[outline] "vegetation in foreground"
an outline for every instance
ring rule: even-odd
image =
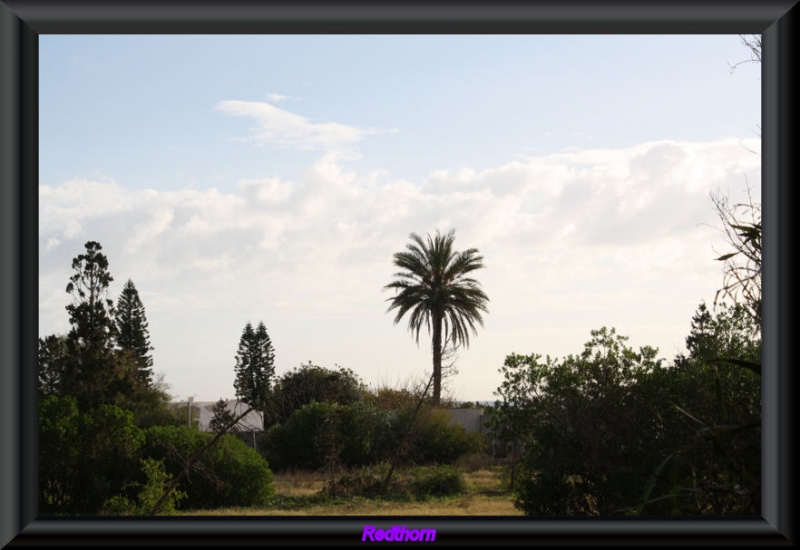
[[[318,472],[308,471],[290,471],[275,474],[276,493],[267,505],[248,507],[227,507],[210,510],[190,510],[180,514],[187,516],[279,516],[420,515],[458,516],[463,515],[486,516],[519,516],[524,514],[514,506],[512,496],[508,490],[503,467],[488,465],[475,470],[451,468],[439,469],[438,476],[429,468],[407,469],[398,473],[393,493],[382,496],[352,493],[343,489],[332,492],[325,475]],[[352,479],[366,473],[359,470],[341,478]],[[460,480],[453,483],[454,472]]]

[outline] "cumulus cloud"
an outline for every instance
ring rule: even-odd
[[[409,234],[457,228],[457,247],[478,247],[488,267],[479,276],[492,302],[480,345],[498,346],[494,353],[527,352],[531,349],[509,349],[508,335],[493,333],[508,324],[544,334],[567,329],[571,323],[580,328],[579,346],[590,328],[641,324],[654,334],[667,325],[685,324],[699,301],[711,297],[721,279],[711,246],[720,241],[709,193],[716,188],[737,193],[758,181],[760,160],[733,138],[706,143],[655,142],[622,149],[595,149],[528,158],[485,170],[439,170],[420,182],[401,180],[386,172],[359,173],[346,167],[339,155],[328,151],[290,180],[267,175],[240,180],[237,192],[193,189],[166,192],[129,190],[111,181],[70,180],[59,186],[39,186],[40,321],[53,327],[64,318],[64,286],[69,274],[69,263],[89,239],[101,241],[117,281],[132,278],[141,292],[148,291],[148,315],[188,322],[210,316],[223,324],[227,318],[235,325],[230,335],[217,335],[210,327],[205,337],[237,339],[243,321],[266,317],[277,327],[299,326],[334,332],[343,320],[392,326],[385,313],[387,293],[380,291],[395,271],[391,255],[405,247]],[[283,337],[302,340],[300,329]],[[224,343],[222,361],[230,355]],[[353,352],[353,363],[365,355]],[[651,317],[642,307],[649,301]],[[559,349],[539,350],[557,355]]]
[[[268,103],[233,100],[225,100],[217,104],[216,109],[229,115],[255,119],[256,125],[252,130],[252,135],[247,139],[262,144],[267,144],[279,147],[286,147],[312,150],[316,149],[329,150],[350,146],[360,141],[365,136],[379,133],[373,129],[364,129],[334,122],[313,122],[303,116],[286,111]]]

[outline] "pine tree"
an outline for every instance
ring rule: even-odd
[[[152,372],[153,360],[150,354],[153,348],[150,344],[148,326],[145,314],[145,310],[134,283],[129,279],[126,283],[118,299],[115,316],[115,321],[117,332],[116,340],[118,347],[129,352],[137,366],[138,381],[148,387],[152,387]]]
[[[227,407],[227,402],[221,398],[214,406],[212,410],[213,416],[209,424],[209,428],[212,432],[217,433],[224,431],[234,422],[235,416]],[[229,431],[237,431],[236,425]]]
[[[267,402],[267,398],[271,388],[271,381],[274,374],[274,348],[262,321],[254,331],[252,324],[248,322],[243,331],[237,352],[235,369],[236,377],[234,384],[236,392],[236,397],[262,413],[263,417]]]
[[[115,364],[113,344],[116,333],[116,327],[113,321],[114,310],[112,300],[108,299],[108,287],[113,278],[108,271],[108,259],[101,253],[102,247],[98,242],[90,241],[85,244],[86,252],[73,259],[72,267],[75,271],[66,288],[66,292],[72,295],[73,303],[65,307],[70,317],[71,329],[67,336],[67,347],[69,359],[62,381],[62,389],[65,394],[77,397],[81,408],[89,409],[110,401],[108,388],[114,376]]]

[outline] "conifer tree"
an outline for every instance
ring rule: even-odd
[[[128,351],[136,364],[139,382],[148,387],[152,386],[152,374],[153,360],[150,354],[153,348],[150,344],[148,326],[145,314],[145,310],[134,283],[129,279],[126,283],[118,299],[115,315],[115,321],[117,332],[117,345],[121,350]]]
[[[235,416],[228,408],[227,403],[224,399],[220,398],[212,408],[213,416],[209,424],[209,429],[215,433],[219,433],[228,430],[229,426],[234,423]],[[236,431],[236,425],[228,431]]]
[[[248,322],[243,331],[237,352],[235,369],[236,377],[234,384],[236,392],[236,397],[262,413],[262,419],[266,408],[267,398],[271,388],[271,381],[274,374],[274,350],[265,326],[262,321],[254,331],[252,324]]]
[[[75,271],[66,288],[66,292],[72,295],[73,303],[65,307],[70,317],[71,329],[67,336],[67,347],[69,359],[62,381],[62,389],[65,394],[77,397],[81,407],[89,409],[108,401],[107,390],[114,375],[115,361],[113,345],[116,334],[116,327],[113,320],[114,310],[112,301],[108,297],[108,286],[113,279],[108,270],[108,259],[101,253],[102,247],[98,242],[90,241],[85,244],[86,252],[73,259],[72,267]]]

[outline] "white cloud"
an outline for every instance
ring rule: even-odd
[[[306,118],[266,103],[235,100],[225,100],[217,104],[216,109],[228,115],[252,118],[256,120],[257,126],[253,128],[253,133],[248,139],[261,144],[268,144],[280,147],[289,147],[312,150],[316,149],[331,150],[349,146],[358,142],[365,136],[379,133],[373,129],[365,129],[333,122],[311,122]]]
[[[287,96],[275,93],[270,93],[265,96],[268,100],[274,103],[276,103],[287,100],[288,99],[292,99],[292,97],[291,96]]]
[[[141,246],[157,237],[168,229],[174,217],[174,212],[172,208],[160,208],[152,213],[151,218],[142,223],[137,227],[136,232],[128,241],[126,245],[126,252],[129,254],[134,254],[140,250]]]
[[[282,182],[278,177],[269,177],[267,178],[245,179],[241,181],[239,185],[247,199],[255,202],[273,204],[279,203],[286,200],[292,194],[292,185],[288,182]]]
[[[386,171],[363,174],[345,168],[339,155],[328,151],[292,181],[270,176],[241,179],[237,192],[191,189],[167,192],[130,190],[111,182],[73,180],[56,187],[40,186],[40,318],[43,332],[63,324],[70,261],[89,239],[102,242],[116,285],[130,277],[147,297],[151,327],[164,331],[155,344],[164,361],[178,361],[179,351],[168,351],[174,346],[196,346],[210,351],[191,360],[216,364],[228,361],[244,321],[263,319],[283,342],[281,349],[286,361],[322,360],[323,346],[286,327],[347,338],[343,324],[385,325],[393,340],[373,343],[398,356],[415,349],[385,313],[387,293],[380,291],[394,272],[392,254],[404,248],[410,234],[457,228],[457,247],[478,247],[488,266],[479,276],[491,300],[487,326],[477,338],[487,350],[481,359],[467,351],[461,370],[498,367],[505,353],[538,351],[554,354],[577,351],[536,339],[572,328],[580,345],[591,327],[646,325],[648,337],[662,329],[671,335],[662,349],[681,342],[691,314],[701,299],[710,299],[721,279],[711,246],[720,242],[708,193],[718,187],[738,193],[745,187],[745,174],[757,185],[759,160],[733,139],[707,143],[655,142],[617,150],[587,150],[525,159],[487,170],[438,171],[418,183],[393,178]],[[362,339],[351,337],[352,354],[334,359],[340,364],[358,368],[369,354],[359,351]],[[512,344],[499,328],[511,324],[517,337],[528,330],[532,339]],[[205,323],[195,336],[180,323]]]

